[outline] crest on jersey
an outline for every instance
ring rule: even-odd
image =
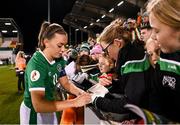
[[[50,72],[48,72],[48,75],[51,76],[53,74]]]
[[[59,64],[57,65],[57,69],[60,73],[62,69],[61,64]]]
[[[40,78],[40,74],[39,71],[35,70],[33,70],[30,75],[31,82],[32,81],[36,81]]]

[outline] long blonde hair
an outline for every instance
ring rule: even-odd
[[[161,22],[169,26],[179,30],[180,28],[180,1],[178,0],[153,0],[149,1],[149,2],[147,6],[147,12],[149,13],[153,13],[156,18]]]
[[[108,43],[112,42],[114,39],[123,39],[125,42],[126,43],[131,41],[131,34],[130,32],[126,30],[127,29],[123,27],[123,23],[120,18],[117,18],[117,19],[113,21],[106,27],[105,28],[101,34],[100,34],[99,38],[99,42],[103,42]]]

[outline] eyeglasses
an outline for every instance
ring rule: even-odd
[[[113,43],[113,41],[109,43],[103,50],[103,52],[107,55],[109,55],[108,52],[109,54],[108,50],[109,46]],[[102,46],[102,48],[103,48],[103,47]]]

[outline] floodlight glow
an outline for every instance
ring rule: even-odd
[[[4,33],[7,33],[7,30],[3,30],[0,32]]]
[[[96,22],[99,22],[100,20],[101,19],[97,19]]]
[[[11,25],[11,23],[5,23],[5,25]]]
[[[125,1],[122,1],[118,3],[117,6],[121,6],[124,2]]]
[[[74,30],[77,31],[79,31],[79,29]]]
[[[11,31],[14,33],[15,33],[19,32],[16,30]]]
[[[102,15],[101,18],[107,17],[106,16],[106,15]]]
[[[110,13],[115,10],[113,9],[115,8],[113,8],[109,10]]]

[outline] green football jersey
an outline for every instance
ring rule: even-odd
[[[55,100],[55,86],[57,83],[59,78],[66,75],[64,68],[66,64],[66,63],[62,58],[54,60],[53,62],[49,62],[45,56],[41,51],[36,51],[33,56],[29,62],[26,68],[25,75],[25,84],[24,101],[25,105],[31,109],[31,115],[32,115],[30,119],[36,119],[36,112],[35,112],[33,107],[31,98],[30,91],[36,90],[45,91],[45,99],[50,100]]]

